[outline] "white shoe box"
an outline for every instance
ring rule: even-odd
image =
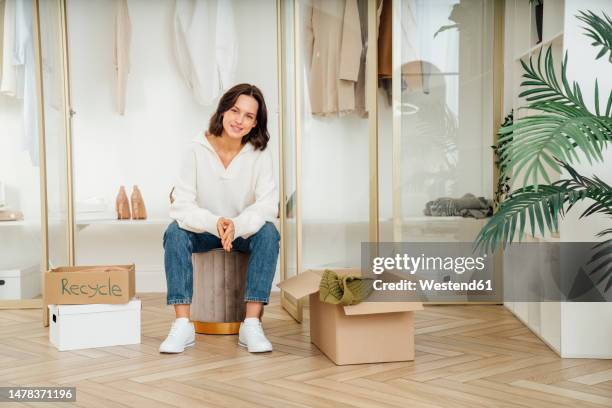
[[[141,300],[133,298],[128,304],[95,304],[73,305],[49,305],[49,341],[61,351],[121,345],[139,344],[141,340]]]
[[[0,270],[0,300],[23,299],[32,299],[42,294],[41,288],[42,274],[39,265],[34,265],[29,267],[5,269]]]

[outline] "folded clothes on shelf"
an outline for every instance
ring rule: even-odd
[[[424,211],[424,215],[431,216],[457,216],[480,219],[491,216],[493,212],[493,204],[492,200],[481,197],[477,197],[470,192],[459,198],[442,197],[432,201],[427,202]]]

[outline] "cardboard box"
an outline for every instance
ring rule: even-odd
[[[61,267],[45,272],[45,304],[115,304],[128,303],[135,294],[135,269],[133,265],[90,266]]]
[[[75,305],[48,305],[50,318],[49,341],[61,351],[110,346],[134,344],[140,344],[141,328],[141,300],[133,299],[128,303],[119,305],[103,304]]]
[[[364,302],[349,306],[333,305],[319,301],[319,285],[323,270],[309,270],[280,283],[278,287],[297,299],[309,295],[310,307],[310,341],[337,365],[402,361],[414,360],[415,349],[414,340],[414,311],[423,309],[421,302]],[[344,268],[340,269],[333,268],[335,273],[361,275],[360,269]]]

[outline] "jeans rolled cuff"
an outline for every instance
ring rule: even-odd
[[[167,305],[184,304],[192,304],[191,299],[185,298],[175,298],[173,299],[167,299]]]
[[[257,302],[264,303],[264,305],[267,305],[269,302],[269,298],[260,297],[246,296],[244,299],[245,302]]]

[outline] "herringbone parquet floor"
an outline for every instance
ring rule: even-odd
[[[159,355],[157,347],[166,334],[174,314],[162,294],[142,294],[142,345],[59,352],[48,343],[47,328],[42,328],[40,310],[0,310],[0,385],[68,385],[77,387],[77,403],[32,403],[37,407],[199,407],[442,407],[446,408],[501,407],[557,408],[562,407],[612,407],[612,360],[560,359],[508,312],[500,306],[430,306],[417,314],[416,361],[410,362],[346,366],[336,366],[309,343],[308,324],[299,325],[279,306],[278,295],[274,296],[264,315],[264,327],[275,348],[273,353],[253,355],[236,345],[236,336],[198,336],[196,347],[180,355]],[[7,407],[26,406],[6,402]]]

